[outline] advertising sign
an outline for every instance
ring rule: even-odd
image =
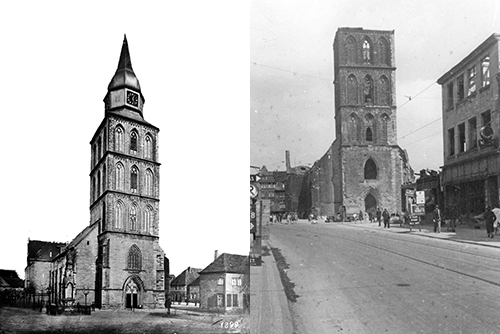
[[[425,191],[416,191],[416,204],[425,204]]]

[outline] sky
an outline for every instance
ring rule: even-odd
[[[104,117],[104,96],[117,67],[124,34],[128,41],[133,69],[140,82],[145,101],[143,118],[159,128],[160,194],[160,244],[170,261],[171,274],[179,275],[186,267],[205,268],[214,260],[214,251],[246,255],[249,251],[249,224],[247,216],[249,124],[247,114],[250,92],[249,65],[249,5],[230,1],[197,1],[192,2],[172,1],[167,2],[107,1],[93,2],[43,1],[3,2],[0,11],[0,48],[2,112],[0,139],[4,149],[0,166],[4,190],[1,197],[0,268],[14,270],[24,279],[28,239],[63,242],[69,242],[90,223],[90,140]]]
[[[421,0],[369,0],[278,0],[272,1],[252,0],[250,4],[250,82],[251,93],[250,110],[250,159],[253,166],[266,166],[268,170],[285,170],[285,151],[289,149],[292,166],[303,165],[310,166],[325,153],[335,138],[333,79],[333,42],[336,31],[341,27],[359,27],[376,30],[394,30],[395,36],[397,131],[398,145],[407,150],[412,168],[417,172],[427,168],[437,170],[443,165],[443,153],[441,87],[437,82],[439,78],[464,58],[492,34],[500,32],[500,1],[490,0],[481,1]]]

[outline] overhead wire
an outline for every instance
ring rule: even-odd
[[[258,66],[269,68],[285,72],[291,73],[295,75],[299,75],[327,81],[331,81],[328,79],[319,77],[298,72],[288,70],[276,67],[266,65],[255,62],[251,62],[251,64]],[[408,101],[404,102],[401,106],[396,107],[396,112],[397,111],[417,97],[437,83],[436,81],[435,81],[418,93],[413,96],[404,96],[408,98]],[[404,138],[414,133],[419,131],[432,124],[442,119],[442,117],[441,117],[437,119],[427,124],[426,124],[419,128],[397,139],[399,140]]]

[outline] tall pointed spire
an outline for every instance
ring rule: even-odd
[[[109,91],[125,87],[132,89],[138,92],[141,92],[140,84],[132,68],[131,60],[126,36],[125,34],[119,60],[118,67],[114,76],[108,86],[108,91]]]
[[[122,47],[118,66],[118,70],[121,69],[127,69],[133,72],[130,56],[126,34],[124,34],[124,38]]]

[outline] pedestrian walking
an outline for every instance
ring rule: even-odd
[[[382,216],[384,223],[384,228],[390,228],[390,216],[388,211],[384,207],[383,213],[382,211]]]
[[[454,206],[452,206],[448,211],[446,217],[449,222],[449,224],[447,228],[447,231],[455,232],[456,230],[456,221],[457,221],[459,217],[458,212]]]
[[[169,298],[168,297],[166,302],[167,310],[167,314],[170,314],[171,304],[171,299]]]
[[[376,215],[376,217],[378,222],[379,228],[381,225],[381,217],[382,219],[381,215],[382,215],[380,208],[377,208]]]
[[[438,206],[436,205],[434,210],[433,213],[434,231],[436,233],[440,233],[441,231],[441,223],[442,219],[441,212]]]
[[[487,206],[484,215],[485,222],[486,226],[487,234],[489,238],[493,238],[494,236],[494,234],[493,225],[496,219],[496,217],[492,210],[490,206]]]
[[[496,219],[493,224],[493,233],[497,235],[498,235],[499,231],[500,212],[500,208],[493,208],[492,211],[495,214],[496,218]]]

